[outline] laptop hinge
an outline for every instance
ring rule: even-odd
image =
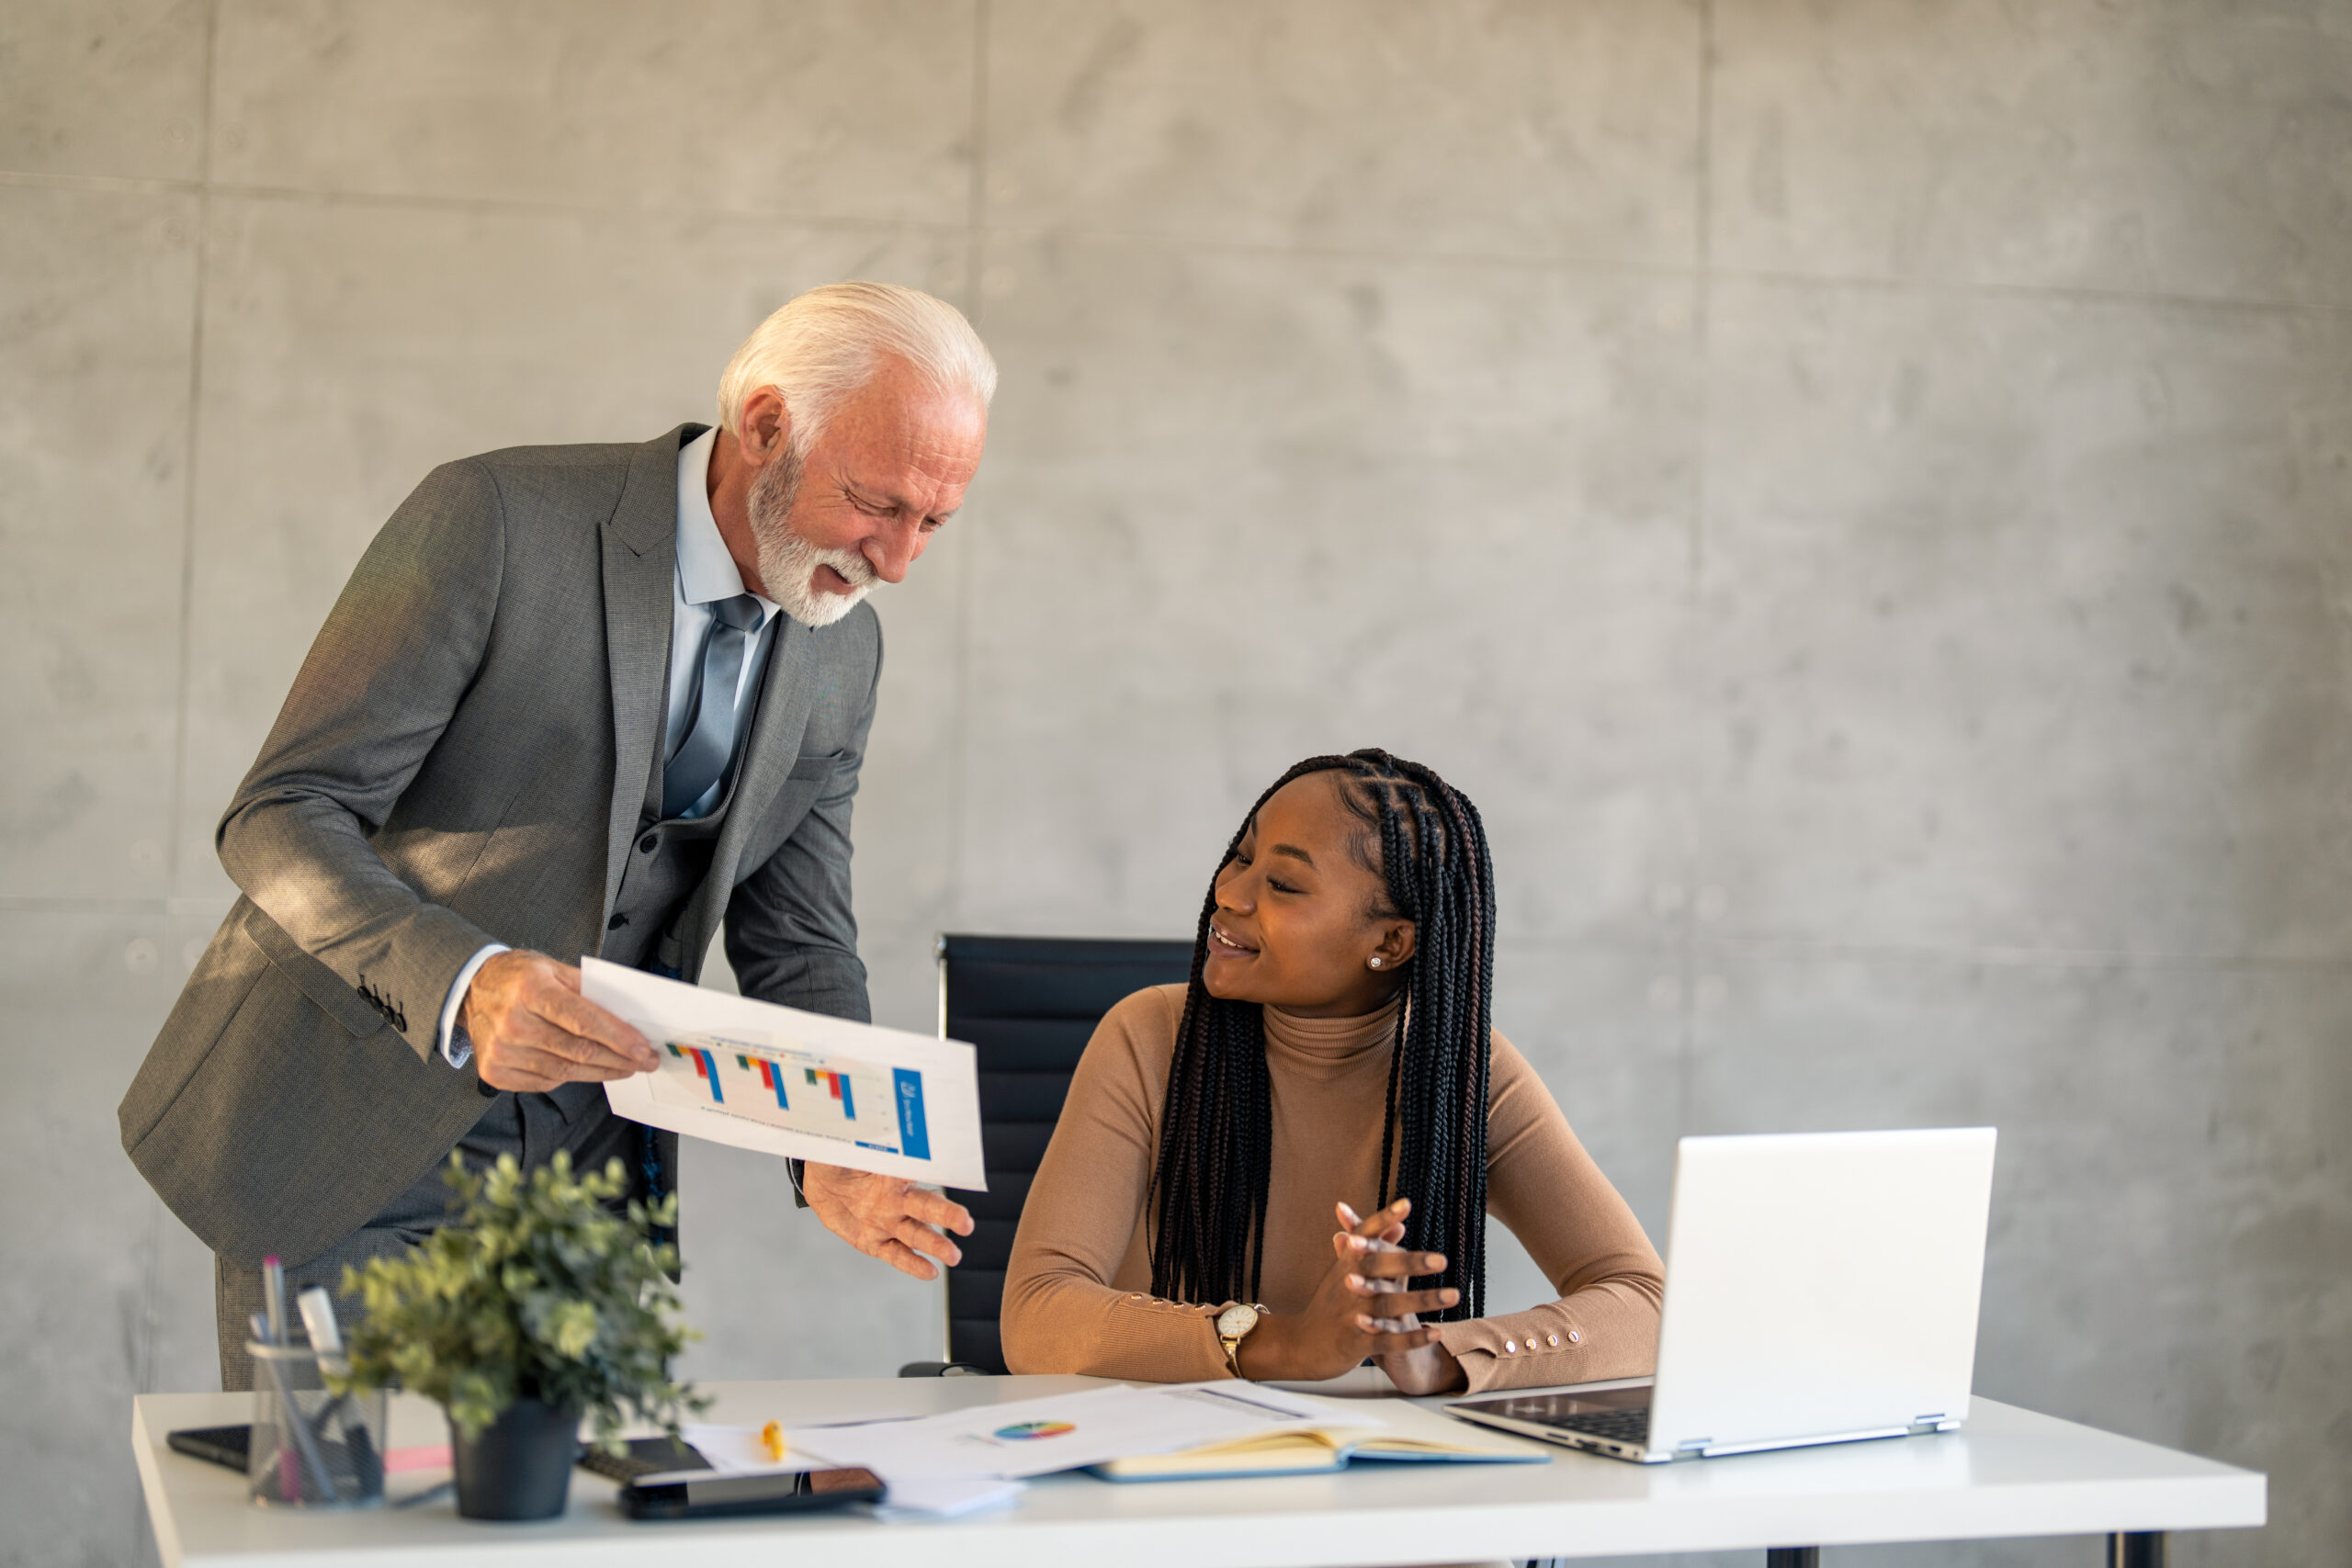
[[[1677,1457],[1703,1457],[1704,1451],[1713,1440],[1712,1438],[1683,1440],[1678,1443],[1675,1451]]]
[[[1941,1412],[1914,1416],[1909,1425],[1910,1435],[1917,1435],[1957,1429],[1961,1424],[1958,1419]]]

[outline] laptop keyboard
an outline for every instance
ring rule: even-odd
[[[1548,1425],[1636,1446],[1646,1446],[1650,1411],[1645,1407],[1633,1410],[1596,1412],[1548,1416],[1545,1419]]]

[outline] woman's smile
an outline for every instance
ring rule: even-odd
[[[1212,940],[1208,958],[1255,956],[1258,949],[1237,940],[1227,932],[1216,920],[1212,919],[1209,929]]]

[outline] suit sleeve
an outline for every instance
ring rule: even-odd
[[[486,649],[503,581],[504,525],[495,482],[484,466],[469,459],[435,469],[392,516],[366,551],[311,649],[254,766],[236,792],[216,832],[220,860],[228,874],[267,918],[373,1004],[422,1057],[435,1054],[441,1006],[457,974],[492,938],[450,909],[426,901],[387,865],[370,844],[432,750],[475,675]]]
[[[732,891],[725,920],[726,951],[742,993],[759,999],[861,1022],[871,1021],[865,968],[857,954],[852,878],[852,815],[868,736],[875,714],[881,667],[880,635],[877,622],[871,679],[846,745],[832,761],[822,792],[790,836]]]

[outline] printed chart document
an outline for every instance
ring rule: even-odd
[[[752,1150],[973,1190],[985,1190],[973,1048],[967,1044],[814,1014],[669,980],[594,958],[582,959],[582,994],[643,1032],[662,1059],[658,1069],[605,1085],[612,1111],[639,1122]]]
[[[1339,1403],[1245,1382],[1225,1382],[1137,1388],[1123,1385],[1033,1400],[990,1404],[916,1419],[796,1429],[786,1434],[793,1453],[815,1453],[838,1465],[867,1467],[895,1484],[900,1477],[989,1477],[1020,1479],[1128,1458],[1304,1429],[1345,1427],[1368,1438],[1386,1422],[1361,1402]]]

